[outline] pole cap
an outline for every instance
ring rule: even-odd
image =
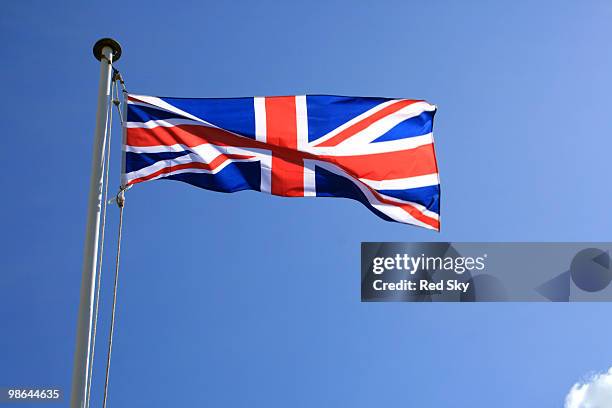
[[[102,51],[104,47],[110,47],[113,51],[113,62],[114,62],[120,59],[122,51],[120,44],[115,40],[111,38],[102,38],[95,43],[93,47],[93,53],[96,59],[101,60],[103,56]]]

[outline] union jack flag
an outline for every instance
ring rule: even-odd
[[[440,187],[432,134],[435,106],[421,100],[316,95],[234,98],[171,98],[129,94],[125,125],[122,182],[124,187],[155,179],[179,180],[205,189],[228,193],[243,190],[254,190],[287,197],[344,197],[358,200],[383,219],[439,230],[439,203]]]

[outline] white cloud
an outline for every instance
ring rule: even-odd
[[[606,372],[594,375],[586,381],[574,384],[566,397],[565,404],[565,408],[608,408],[612,407],[612,367]]]

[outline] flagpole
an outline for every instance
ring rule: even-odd
[[[121,55],[121,48],[118,42],[109,38],[103,38],[95,43],[93,50],[94,55],[100,62],[100,77],[97,102],[96,124],[94,136],[92,167],[89,190],[87,223],[84,247],[84,256],[82,270],[82,277],[77,327],[76,345],[75,349],[70,408],[85,408],[88,382],[88,370],[91,352],[91,335],[95,286],[95,278],[97,266],[100,217],[103,181],[104,153],[106,146],[107,115],[108,111],[112,72],[112,62],[118,60]]]

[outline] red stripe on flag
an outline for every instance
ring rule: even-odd
[[[350,126],[334,136],[315,146],[318,147],[326,147],[335,146],[359,132],[365,129],[377,121],[398,111],[405,107],[417,102],[422,102],[419,100],[401,100],[387,106],[362,120]]]
[[[272,156],[271,193],[280,196],[304,196],[304,184],[303,156],[294,154],[297,150],[297,130],[296,103],[294,95],[285,97],[265,97],[266,119],[266,139],[268,144],[284,148],[274,152]]]
[[[213,144],[239,146],[240,147],[266,148],[266,144],[249,138],[233,134],[225,130],[206,126],[192,125],[179,125],[170,127],[159,126],[152,128],[127,128],[126,144],[130,146],[140,147],[159,146],[169,146],[177,144],[181,144],[189,147],[193,147],[209,143]]]
[[[415,148],[401,151],[355,156],[320,156],[320,159],[326,161],[336,164],[358,178],[364,178],[377,181],[384,180],[405,178],[429,174],[438,173],[433,144],[428,144]]]

